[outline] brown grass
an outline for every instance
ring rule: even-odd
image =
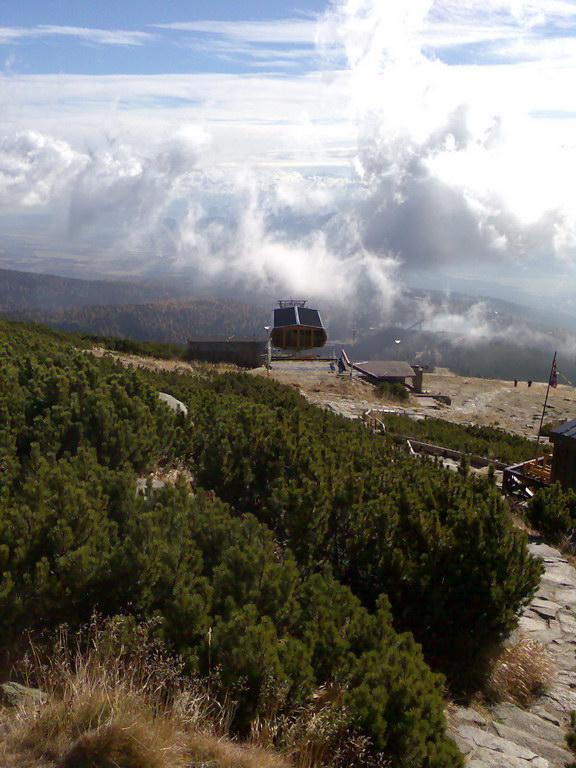
[[[113,723],[85,732],[64,753],[60,761],[61,768],[116,768],[160,768],[164,765],[167,755],[155,738],[150,738],[150,733],[142,723],[128,723],[124,725],[117,719]],[[171,751],[171,743],[167,749]]]
[[[308,702],[286,715],[282,715],[272,712],[269,717],[257,720],[252,724],[251,741],[262,746],[279,745],[284,753],[290,755],[294,768],[310,768],[336,766],[357,766],[366,764],[369,744],[369,739],[354,733],[350,726],[348,713],[342,702],[342,688],[336,685],[319,687]]]
[[[187,743],[187,749],[190,756],[197,762],[212,764],[221,768],[288,768],[291,764],[287,757],[267,749],[252,745],[246,745],[238,744],[223,738],[198,734],[189,736]]]
[[[525,707],[532,701],[543,693],[550,684],[553,676],[554,667],[551,655],[543,645],[519,632],[514,641],[505,647],[493,664],[486,685],[485,693],[488,699],[496,701],[509,701]]]
[[[239,743],[229,736],[234,705],[215,701],[205,684],[185,678],[181,662],[149,639],[155,622],[138,626],[132,619],[122,618],[101,622],[96,618],[76,636],[61,627],[48,653],[32,642],[28,656],[19,667],[20,680],[47,693],[45,701],[23,701],[20,706],[0,709],[0,766],[42,768],[185,768],[332,768],[367,765],[370,743],[353,731],[338,685],[319,689],[306,704],[286,712],[285,691],[270,689],[270,712],[253,723],[248,743]]]
[[[61,631],[56,646],[46,660],[35,645],[23,667],[29,681],[49,694],[45,703],[23,702],[20,706],[0,710],[0,765],[57,766],[61,768],[175,768],[208,763],[216,768],[289,768],[289,759],[257,746],[235,744],[226,736],[232,710],[213,701],[203,686],[184,681],[179,663],[146,639],[147,628],[141,628],[108,622],[103,629],[94,621],[80,641],[72,639],[65,629]]]

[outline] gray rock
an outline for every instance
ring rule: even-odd
[[[567,649],[565,643],[561,642],[559,644],[548,649],[552,652],[556,668],[561,670],[572,671],[576,670],[576,654],[573,649]]]
[[[38,703],[42,703],[47,699],[47,695],[39,689],[29,687],[13,682],[7,682],[0,685],[0,703],[12,706],[22,706],[33,702]]]
[[[573,587],[576,579],[573,567],[566,565],[561,564],[557,565],[551,565],[547,568],[542,576],[542,582],[567,587]]]
[[[148,478],[138,478],[136,482],[136,495],[148,496]],[[160,489],[166,486],[166,482],[155,478],[151,482],[151,488],[152,492]]]
[[[546,619],[554,619],[559,610],[561,610],[561,606],[553,601],[540,598],[535,598],[529,606],[526,613],[529,615],[534,612]]]
[[[557,620],[563,632],[572,636],[576,641],[576,618],[571,612],[564,608],[562,608],[558,613]]]
[[[538,631],[548,631],[548,623],[544,620],[538,617],[523,615],[520,620],[518,625],[520,629],[526,632],[532,633]]]
[[[567,686],[572,689],[576,689],[576,672],[572,671],[564,670],[559,670],[556,675],[557,682],[563,685]]]
[[[566,562],[561,553],[556,549],[544,543],[532,543],[528,545],[531,553],[545,561],[550,560],[554,561],[559,560]]]
[[[452,717],[460,723],[463,723],[480,726],[485,726],[489,723],[486,717],[485,717],[475,709],[463,707],[457,707],[453,710]]]
[[[565,742],[564,730],[555,724],[543,719],[536,714],[523,710],[516,706],[506,703],[495,705],[492,711],[495,719],[501,723],[511,728],[529,733],[540,739],[549,741],[552,743],[563,746]]]
[[[561,717],[557,717],[554,713],[547,709],[538,702],[531,706],[530,713],[535,715],[539,717],[539,718],[556,726],[562,726],[564,721]],[[561,728],[562,732],[564,733],[563,729]]]
[[[160,392],[158,395],[159,399],[166,403],[175,413],[181,413],[188,416],[188,407],[183,403],[172,396],[166,393]]]
[[[510,755],[500,754],[496,754],[486,749],[479,749],[474,755],[473,759],[466,763],[466,768],[550,768],[549,762],[543,758],[535,757],[531,759],[519,758]]]
[[[572,588],[560,587],[554,591],[554,596],[555,602],[557,602],[563,607],[574,610],[576,609],[576,589]]]
[[[573,759],[573,755],[564,747],[564,740],[561,747],[556,743],[552,743],[536,736],[532,733],[510,727],[501,723],[493,722],[491,728],[494,733],[504,739],[512,742],[516,745],[531,750],[537,755],[549,761],[550,765],[560,768]]]
[[[575,692],[560,685],[553,685],[545,691],[542,698],[543,702],[549,701],[552,711],[560,710],[561,712],[566,713],[576,709],[576,692]]]
[[[535,640],[539,642],[550,650],[550,646],[563,641],[564,636],[558,624],[555,621],[553,625],[546,629],[541,631],[529,631],[529,635],[530,639]]]
[[[465,725],[461,725],[456,728],[455,734],[452,737],[457,739],[457,743],[462,743],[468,745],[468,751],[464,754],[468,754],[477,748],[482,748],[511,757],[519,758],[525,760],[533,760],[539,756],[528,748],[514,743],[490,732],[471,726]]]

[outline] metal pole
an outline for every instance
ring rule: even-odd
[[[547,386],[546,395],[542,411],[536,444],[536,458],[538,458],[538,450],[545,413],[551,384],[552,377],[555,371],[557,351],[555,351]]]

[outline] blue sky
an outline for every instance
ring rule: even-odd
[[[243,72],[255,66],[267,66],[277,71],[301,66],[314,52],[314,26],[306,23],[313,21],[326,9],[326,3],[310,0],[295,4],[286,0],[235,2],[185,2],[181,0],[160,3],[140,0],[108,1],[97,3],[62,0],[29,0],[25,3],[5,0],[0,7],[0,26],[4,29],[3,44],[4,58],[10,57],[12,69],[28,73],[133,74],[211,72]],[[285,32],[278,28],[277,21],[282,21]]]
[[[487,279],[537,292],[572,289],[576,262],[576,143],[575,134],[576,0],[335,0],[329,4],[315,0],[175,1],[0,0],[0,264],[81,274],[90,252],[90,269],[108,273],[156,273],[175,268],[188,271],[206,284],[233,281],[297,292],[337,290],[348,299],[368,284],[388,307],[408,274],[431,274],[448,286],[458,280]]]

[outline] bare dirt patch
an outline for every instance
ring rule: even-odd
[[[358,376],[338,375],[330,371],[327,362],[277,362],[269,374],[262,368],[252,372],[299,388],[309,401],[351,417],[359,416],[368,409],[390,409],[434,416],[462,424],[472,423],[498,427],[528,437],[537,435],[547,387],[545,383],[535,382],[529,388],[526,381],[519,381],[515,388],[513,381],[458,376],[447,369],[438,369],[433,373],[424,375],[423,387],[425,392],[449,395],[452,401],[450,406],[442,405],[431,399],[412,396],[407,404],[378,395],[374,386]],[[576,390],[567,385],[559,385],[557,389],[551,388],[544,423],[576,417]]]
[[[508,431],[529,437],[537,435],[548,384],[541,382],[535,382],[529,388],[526,381],[519,381],[516,387],[512,381],[457,376],[446,369],[438,369],[436,373],[424,375],[424,387],[432,392],[441,392],[450,396],[452,400],[451,406],[447,406],[437,415],[457,423],[474,423],[500,427]],[[547,411],[543,423],[576,417],[576,390],[568,385],[559,385],[556,389],[550,388]]]
[[[172,371],[185,374],[198,376],[207,374],[214,371],[219,372],[236,371],[240,370],[235,365],[223,364],[210,364],[197,361],[186,362],[181,360],[175,360],[161,359],[144,356],[127,354],[110,351],[103,348],[96,347],[86,350],[98,358],[106,356],[112,358],[127,367],[143,368],[148,370],[167,371]]]

